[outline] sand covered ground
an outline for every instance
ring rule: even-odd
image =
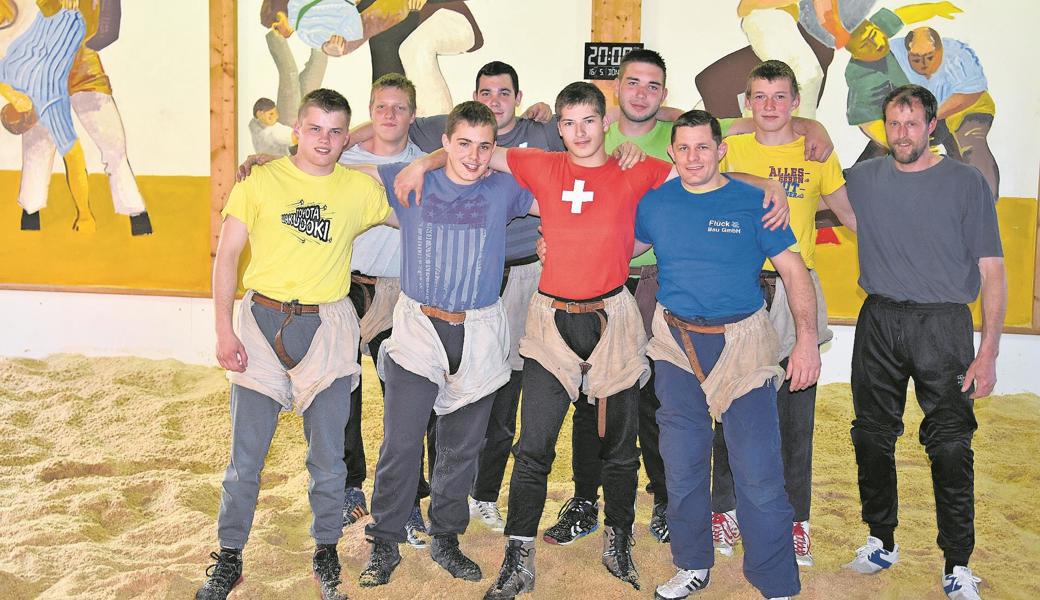
[[[0,598],[191,598],[215,547],[215,517],[228,444],[227,383],[221,371],[169,361],[60,355],[44,360],[0,360]],[[935,546],[934,511],[927,461],[915,435],[921,412],[911,402],[899,448],[901,515],[901,563],[880,577],[841,573],[840,566],[865,539],[866,531],[859,521],[854,462],[848,432],[851,411],[848,385],[822,386],[818,400],[813,527],[816,566],[803,571],[803,600],[940,599],[941,554]],[[1040,398],[1025,394],[990,398],[976,404],[981,427],[975,439],[978,546],[971,565],[984,580],[983,595],[988,600],[1040,598],[1036,569],[1040,561]],[[300,418],[283,415],[267,464],[252,536],[245,553],[245,580],[232,599],[316,598],[309,571],[312,543],[308,536],[307,476]],[[636,557],[644,589],[638,593],[607,575],[599,561],[601,537],[597,534],[565,548],[538,543],[538,589],[529,598],[651,598],[653,586],[672,575],[668,547],[655,543],[645,529],[651,501],[644,493],[639,497]],[[391,584],[375,591],[358,589],[355,578],[368,552],[359,525],[349,528],[339,546],[349,592],[354,599],[479,599],[500,565],[503,538],[474,523],[462,544],[485,571],[480,584],[454,581],[422,552],[403,547],[404,559]],[[742,578],[738,556],[718,560],[706,598],[748,600],[760,598]],[[571,492],[569,439],[563,439],[541,526],[546,527]],[[370,364],[366,362],[367,386],[375,393],[365,407],[368,462],[374,465],[382,433],[380,400]]]

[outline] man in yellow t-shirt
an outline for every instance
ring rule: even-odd
[[[296,155],[278,159],[234,187],[226,205],[213,276],[218,361],[231,379],[231,458],[225,474],[218,520],[219,553],[210,554],[216,562],[207,572],[209,578],[197,592],[196,600],[223,600],[242,577],[242,555],[256,507],[260,474],[281,411],[293,409],[302,415],[308,447],[307,466],[311,476],[309,497],[313,515],[311,534],[317,543],[312,565],[323,599],[345,599],[338,589],[341,579],[336,544],[341,536],[346,467],[343,460],[344,430],[350,411],[350,394],[361,372],[357,360],[359,329],[357,315],[349,299],[351,249],[355,236],[377,224],[397,225],[382,187],[367,175],[336,164],[348,141],[350,109],[346,99],[334,90],[316,89],[303,98],[294,129],[300,143]],[[232,329],[232,314],[240,254],[248,240],[252,255],[242,281],[247,290],[240,307],[238,332]]]
[[[800,101],[797,80],[791,68],[781,61],[770,60],[758,65],[749,75],[744,105],[752,111],[755,132],[727,138],[728,151],[721,164],[722,170],[747,173],[777,180],[785,187],[791,211],[791,226],[797,242],[791,249],[800,253],[810,273],[816,291],[818,344],[829,341],[833,335],[827,327],[826,306],[815,270],[816,212],[821,200],[836,214],[843,224],[855,230],[855,216],[849,203],[840,164],[833,153],[823,163],[805,160],[805,138],[797,135],[791,124],[792,115]],[[794,513],[792,532],[797,562],[805,567],[812,564],[809,519],[811,495],[812,449],[816,386],[792,393],[786,381],[778,392],[777,400],[786,488]],[[728,555],[739,536],[732,479],[721,424],[715,430],[712,501],[714,542],[718,551]],[[784,289],[772,264],[767,259],[760,278],[772,322],[780,338],[780,366],[786,369],[795,338],[795,321]]]

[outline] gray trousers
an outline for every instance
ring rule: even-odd
[[[230,397],[231,429],[230,462],[225,472],[218,521],[218,538],[222,547],[243,549],[248,538],[257,504],[262,469],[283,407],[270,397],[244,387],[232,384]],[[350,411],[350,377],[339,378],[316,396],[303,415],[304,434],[308,445],[306,464],[311,477],[308,495],[313,515],[310,532],[317,544],[335,544],[342,535],[342,513],[346,468],[343,460],[344,430]],[[317,314],[295,316],[283,333],[283,342],[287,352],[294,357],[303,357],[321,321]],[[261,330],[270,343],[286,315],[254,304],[251,309]]]
[[[423,451],[423,440],[439,387],[428,379],[403,368],[387,354],[385,361],[386,385],[384,399],[384,436],[376,469],[371,509],[373,520],[366,528],[366,535],[371,538],[400,544],[406,540],[405,526],[414,504],[414,495],[402,491],[416,489],[419,475],[415,468]],[[464,533],[469,523],[468,495],[476,474],[477,462],[486,431],[494,393],[451,413],[438,416],[436,427],[436,462],[431,474],[429,519],[431,535]],[[430,319],[447,354],[450,372],[456,372],[460,363],[464,338],[464,327],[452,325],[437,319]]]

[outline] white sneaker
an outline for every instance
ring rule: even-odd
[[[704,589],[710,584],[710,569],[692,570],[678,569],[675,575],[666,582],[658,586],[655,591],[655,599],[660,600],[681,600],[696,592]]]
[[[891,552],[884,550],[882,540],[868,535],[867,544],[857,549],[855,559],[843,566],[843,568],[866,574],[876,573],[889,568],[899,560],[899,548],[897,543]]]
[[[944,575],[942,581],[944,592],[949,600],[981,600],[978,590],[977,584],[981,582],[980,578],[974,576],[970,568],[962,566],[955,566],[952,574]]]
[[[813,566],[814,562],[811,552],[811,543],[809,521],[793,522],[792,531],[793,543],[797,564],[808,567]]]
[[[735,510],[731,510],[723,513],[712,513],[712,528],[713,546],[719,553],[725,556],[732,556],[736,544],[739,543],[741,536],[736,516]]]
[[[480,501],[470,498],[469,503],[471,517],[476,517],[483,524],[493,531],[500,532],[504,531],[505,522],[496,503]]]

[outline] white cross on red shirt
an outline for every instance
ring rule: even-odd
[[[592,202],[594,194],[593,191],[584,191],[585,181],[577,178],[574,182],[574,190],[563,191],[562,196],[562,201],[571,202],[571,208],[570,212],[573,214],[580,214],[582,211],[582,204],[586,202]]]

